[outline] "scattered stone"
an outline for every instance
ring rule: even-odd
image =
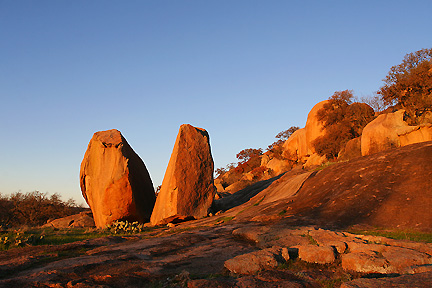
[[[282,263],[281,254],[281,248],[268,248],[237,256],[229,260],[225,261],[224,267],[230,271],[237,274],[252,274],[264,269],[276,268],[281,261]]]
[[[301,245],[296,248],[298,248],[298,252],[299,258],[300,259],[309,263],[328,264],[329,264],[333,263],[336,259],[335,251],[334,251],[333,247],[329,246],[304,245]]]
[[[432,272],[432,264],[427,264],[423,265],[416,265],[408,267],[404,270],[404,273],[409,274],[413,274],[427,272]]]
[[[373,251],[369,253],[361,252],[355,252],[342,255],[342,268],[345,270],[358,272],[365,273],[376,273],[387,274],[397,272],[390,265],[388,261],[377,252]]]
[[[269,229],[268,227],[262,226],[250,226],[243,228],[239,228],[235,230],[232,231],[233,236],[245,239],[246,240],[253,242],[257,244],[262,240],[261,235],[265,234]]]
[[[347,248],[347,244],[343,241],[341,241],[341,235],[337,232],[326,230],[319,228],[321,229],[315,230],[310,230],[309,235],[317,242],[319,246],[331,246],[335,248],[338,254],[341,254],[345,252]]]
[[[350,253],[342,255],[342,269],[365,273],[380,273],[384,274],[395,273],[406,273],[410,271],[414,271],[415,267],[420,267],[423,265],[432,264],[432,257],[425,253],[406,248],[389,246],[377,244],[373,244],[349,243]]]
[[[284,247],[281,250],[281,255],[284,260],[287,261],[290,259],[290,254],[288,248]]]
[[[199,218],[207,216],[216,192],[213,176],[214,166],[210,148],[209,135],[204,129],[194,127],[190,125],[181,125],[168,166],[165,174],[160,193],[158,195],[151,219],[152,225],[157,225],[161,220],[174,215],[192,216]]]
[[[149,174],[142,160],[133,150],[125,139],[118,130],[113,129],[106,131],[96,132],[90,142],[81,164],[80,175],[80,184],[82,193],[86,201],[92,210],[95,223],[97,227],[103,227],[117,220],[122,220],[147,222],[150,218],[156,198],[152,182]]]
[[[235,280],[233,279],[220,278],[218,279],[210,279],[212,280],[204,279],[200,279],[192,280],[188,282],[188,288],[228,288],[235,287]]]
[[[422,288],[429,287],[430,283],[432,283],[432,272],[428,272],[411,275],[404,275],[397,277],[373,278],[368,279],[366,278],[361,278],[346,282],[341,285],[341,288],[374,288],[378,287],[383,288],[404,287],[417,288]]]

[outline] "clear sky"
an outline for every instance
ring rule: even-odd
[[[237,0],[153,1],[40,1],[0,0],[0,193],[37,191],[62,194],[64,200],[72,197],[79,203],[84,202],[79,186],[79,168],[89,141],[95,131],[119,129],[147,166],[155,186],[160,186],[180,125],[185,123],[204,128],[209,131],[215,167],[223,167],[236,160],[235,155],[244,148],[265,148],[274,141],[277,133],[294,125],[304,127],[308,111],[318,102],[327,99],[336,91],[352,89],[357,96],[367,96],[378,90],[390,67],[401,62],[405,54],[432,46],[432,1],[270,1]]]

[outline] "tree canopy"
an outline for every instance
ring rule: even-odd
[[[377,93],[381,96],[384,102],[389,105],[399,105],[413,118],[421,115],[427,111],[431,111],[432,103],[432,49],[424,49],[405,55],[401,64],[393,66],[384,80],[384,84]]]
[[[238,163],[244,163],[255,157],[261,156],[263,154],[263,150],[261,148],[257,149],[250,148],[240,151],[236,156],[236,158],[241,161]]]
[[[323,136],[316,138],[312,144],[317,152],[317,153],[330,159],[332,158],[336,158],[341,149],[348,141],[361,135],[363,129],[374,117],[374,111],[370,106],[364,103],[353,102],[354,96],[352,90],[346,90],[342,91],[337,91],[330,97],[328,102],[317,113],[318,120],[322,122],[325,129],[325,133]]]

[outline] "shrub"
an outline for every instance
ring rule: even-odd
[[[42,193],[38,191],[34,191],[32,192],[24,193],[18,192],[14,193],[8,197],[0,194],[0,225],[4,227],[16,227],[24,225],[35,226],[45,224],[50,219],[60,218],[75,214],[85,210],[83,207],[78,207],[73,199],[63,202],[60,197],[60,195],[56,193],[50,196],[46,193]]]
[[[363,129],[374,117],[374,111],[370,106],[364,103],[353,102],[353,94],[351,90],[336,91],[329,99],[329,102],[324,105],[317,113],[318,120],[322,122],[325,129],[325,134],[319,137],[311,143],[319,155],[332,159],[337,157],[339,152],[348,141],[361,135]]]
[[[137,222],[130,222],[126,221],[116,221],[111,224],[106,226],[106,229],[110,232],[114,234],[131,234],[140,233],[144,231],[145,229],[144,224],[141,224]]]
[[[40,236],[32,235],[26,235],[23,233],[20,232],[16,233],[8,233],[7,236],[1,237],[0,238],[0,250],[8,250],[9,248],[16,247],[21,247],[40,244],[44,238],[44,235],[38,235]]]

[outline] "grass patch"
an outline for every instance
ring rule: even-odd
[[[333,162],[329,161],[327,162],[326,162],[315,168],[314,171],[319,171],[324,169],[337,163],[339,162]]]
[[[305,237],[306,237],[311,245],[319,246],[318,243],[311,235],[307,234],[304,234],[300,236]]]
[[[102,237],[110,235],[107,231],[101,230],[92,231],[88,231],[85,229],[68,229],[62,230],[54,231],[50,233],[46,233],[41,245],[47,244],[50,245],[59,245],[89,239],[93,239]]]
[[[432,243],[432,233],[414,231],[404,230],[395,230],[391,231],[385,230],[348,230],[347,232],[355,234],[369,235],[374,236],[380,236],[392,239],[399,240],[406,240],[418,242],[428,243]]]
[[[253,206],[257,206],[264,200],[265,196],[263,196],[259,201],[253,204]]]
[[[110,235],[109,231],[103,230],[90,230],[82,228],[59,229],[46,228],[42,229],[35,229],[24,231],[8,231],[0,233],[0,250],[2,251],[19,247],[41,245],[59,245],[89,239],[98,238]]]
[[[286,211],[288,210],[284,209],[277,214],[280,216],[282,216],[286,214],[288,212]]]
[[[318,279],[317,281],[321,286],[322,287],[328,288],[339,287],[343,284],[342,283],[352,280],[352,278],[350,274],[346,273],[347,274],[342,275],[339,277],[331,279]]]
[[[217,219],[216,218],[216,222],[221,222],[221,221],[225,223],[226,222],[228,222],[234,219],[236,217],[232,216],[227,216],[225,217],[221,217]]]

